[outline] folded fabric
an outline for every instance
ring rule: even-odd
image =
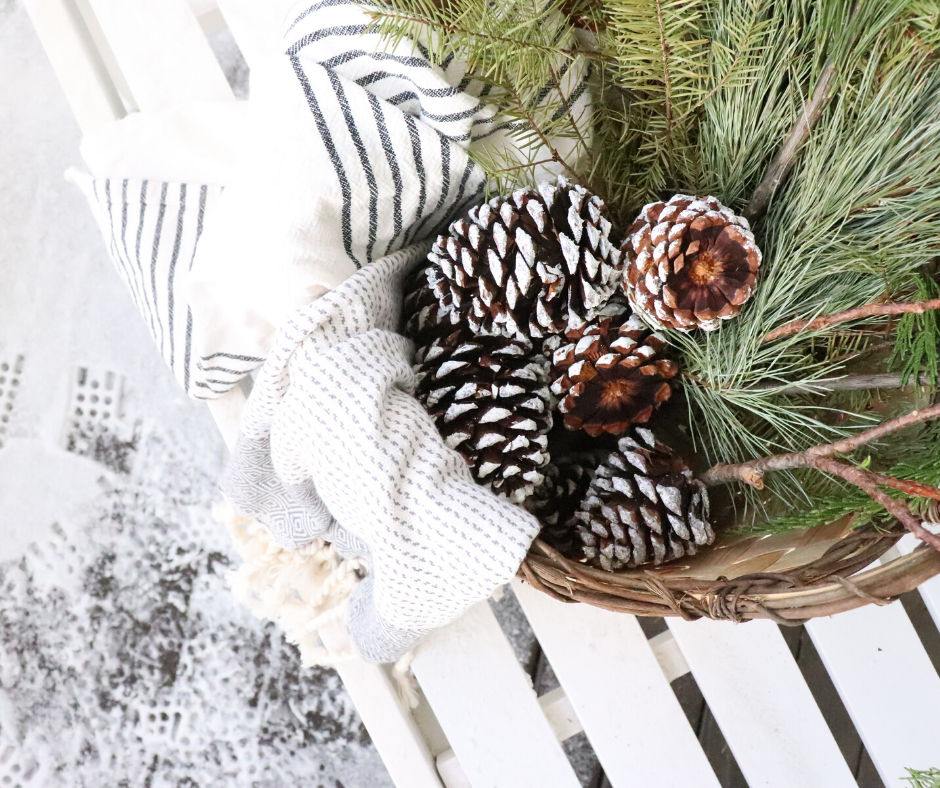
[[[278,335],[270,355],[255,382],[223,488],[236,508],[270,526],[279,545],[293,549],[323,535],[343,553],[367,558],[370,572],[351,597],[348,627],[354,644],[366,660],[395,661],[425,633],[449,621],[513,576],[540,527],[533,516],[475,483],[463,458],[443,444],[430,417],[412,395],[415,383],[410,342],[396,333],[400,317],[402,277],[406,268],[427,253],[425,246],[399,251],[358,272],[333,291],[291,316]]]
[[[502,146],[508,156],[517,122],[498,118],[476,95],[485,88],[468,77],[457,56],[434,64],[421,42],[405,41],[388,50],[370,29],[365,9],[348,0],[325,0],[299,9],[288,23],[283,55],[254,66],[243,148],[223,192],[216,187],[78,178],[92,202],[116,262],[177,376],[193,396],[218,397],[266,358],[252,392],[224,486],[236,508],[269,526],[279,545],[293,550],[325,537],[345,556],[364,558],[370,570],[351,598],[348,623],[353,642],[366,660],[395,661],[425,633],[449,621],[513,577],[539,527],[534,517],[475,483],[462,457],[446,446],[414,396],[410,343],[398,334],[403,273],[427,254],[427,241],[483,194],[486,179],[469,154],[477,146]],[[586,69],[563,69],[562,84],[569,106],[583,118],[589,106]],[[559,86],[547,84],[543,98]]]

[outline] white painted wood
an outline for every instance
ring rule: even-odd
[[[124,116],[124,107],[101,60],[79,13],[69,0],[22,0],[82,132],[86,132]]]
[[[286,13],[296,4],[295,0],[217,0],[219,8],[250,68],[254,67],[259,60],[275,52],[282,38]]]
[[[940,574],[920,585],[918,589],[936,625],[940,629]],[[907,555],[922,543],[913,534],[908,534],[897,543],[896,548],[901,555]],[[935,526],[931,528],[935,533],[940,531],[940,527]]]
[[[583,731],[583,727],[571,702],[561,686],[541,696],[538,700],[543,711],[558,740],[562,742]]]
[[[340,663],[337,670],[395,785],[399,788],[442,788],[434,760],[409,710],[402,703],[386,667],[367,663],[359,659]],[[320,637],[326,647],[335,652],[349,651],[350,645],[344,622],[335,622],[319,630]]]
[[[646,785],[707,788],[720,786],[674,693],[636,618],[589,606],[563,604],[517,580],[512,586],[605,771],[612,786]]]
[[[751,788],[855,788],[856,782],[830,732],[777,626],[770,621],[760,620],[738,625],[707,620],[691,622],[671,617],[668,623],[714,716]]]
[[[88,0],[132,92],[135,103],[140,110],[160,110],[193,100],[223,100],[235,98],[195,16],[185,0]]]
[[[412,666],[416,676],[473,788],[579,788],[580,784],[538,702],[528,676],[524,673],[487,603],[482,601],[450,625],[433,633],[417,648]]]
[[[653,651],[667,680],[671,683],[691,670],[674,637],[669,629],[650,639],[649,644]]]
[[[806,627],[883,781],[888,788],[900,788],[906,767],[927,769],[940,764],[940,681],[902,605],[895,603],[887,606],[869,605],[831,617],[811,620]]]

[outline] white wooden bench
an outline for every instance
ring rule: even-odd
[[[348,662],[338,671],[398,788],[575,788],[580,785],[560,743],[584,730],[611,786],[707,788],[721,785],[670,684],[691,671],[749,787],[838,788],[857,784],[780,630],[768,621],[741,625],[670,620],[666,631],[649,641],[636,618],[584,606],[562,605],[517,582],[512,587],[562,687],[538,698],[488,604],[479,604],[453,624],[433,634],[417,651],[413,667],[424,698],[414,713],[400,703],[387,667]],[[137,110],[159,110],[189,99],[236,100],[205,36],[228,25],[249,66],[276,48],[288,0],[23,0],[81,128],[86,132]],[[901,786],[906,767],[924,769],[940,765],[940,679],[902,605],[895,604],[885,607],[872,606],[808,624],[807,630],[885,786]],[[209,406],[226,442],[233,442],[245,396],[239,388]],[[935,622],[940,623],[940,577],[919,590]],[[342,625],[320,632],[325,645],[338,650],[348,643]],[[911,550],[910,536],[897,549]]]

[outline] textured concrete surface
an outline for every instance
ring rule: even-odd
[[[225,532],[209,515],[226,452],[205,407],[186,398],[166,369],[111,264],[81,194],[62,177],[66,168],[78,164],[79,131],[23,9],[13,0],[0,1],[0,317],[0,782],[13,786],[307,786],[329,788],[391,785],[351,703],[333,672],[301,669],[296,653],[273,626],[261,624],[232,602],[224,574],[231,561]],[[244,92],[245,69],[229,36],[217,34],[211,43],[239,92]]]

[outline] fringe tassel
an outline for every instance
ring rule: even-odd
[[[244,561],[239,568],[229,573],[228,578],[234,598],[260,619],[273,621],[283,629],[288,641],[298,646],[304,666],[334,666],[359,658],[352,649],[336,652],[323,647],[316,631],[325,624],[344,618],[346,611],[346,602],[358,583],[357,571],[365,566],[358,559],[342,559],[330,544],[319,538],[299,550],[292,551],[279,548],[266,527],[254,519],[238,514],[227,499],[212,508],[217,521],[226,525],[236,551]]]
[[[297,551],[280,549],[266,527],[252,518],[238,514],[229,500],[225,499],[213,508],[215,519],[227,527],[235,549],[244,562],[227,576],[234,598],[260,619],[273,621],[282,628],[288,641],[298,646],[303,665],[334,667],[360,659],[352,648],[337,652],[324,648],[316,631],[326,625],[345,618],[348,598],[359,582],[356,572],[367,565],[358,559],[343,559],[328,542],[318,538]],[[409,652],[393,666],[391,673],[401,702],[409,708],[417,707],[419,700],[418,687],[410,668],[414,652]]]

